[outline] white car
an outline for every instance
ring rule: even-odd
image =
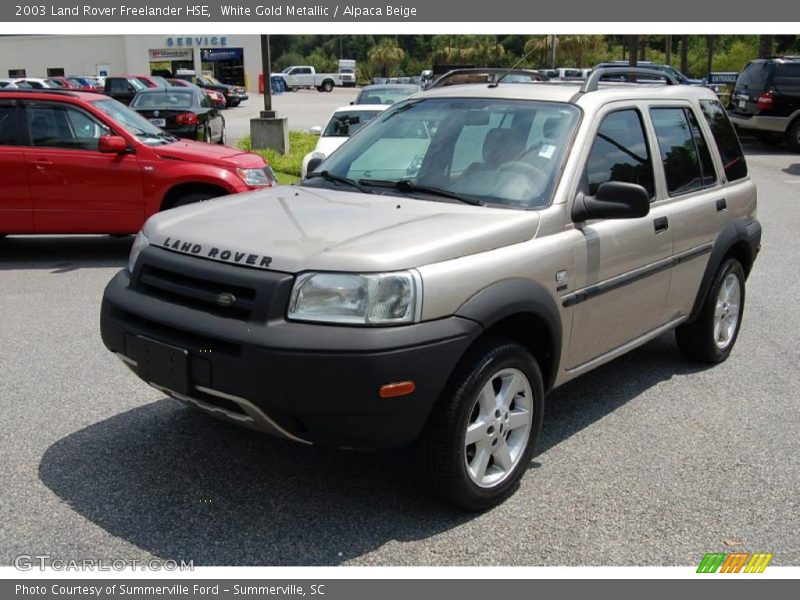
[[[51,87],[44,79],[38,78],[24,77],[26,78],[18,78],[4,79],[0,80],[0,86],[4,87],[17,88],[47,89]]]
[[[301,179],[307,176],[309,162],[315,158],[324,159],[336,150],[352,135],[378,114],[388,109],[391,105],[381,105],[377,104],[361,105],[356,105],[343,106],[335,110],[324,129],[320,127],[312,128],[312,132],[319,133],[320,137],[314,150],[304,157],[301,172]]]

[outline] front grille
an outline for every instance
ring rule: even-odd
[[[252,314],[256,293],[255,289],[200,279],[149,265],[143,265],[139,275],[140,289],[150,295],[167,301],[221,316],[244,320],[249,320]],[[235,300],[231,306],[222,306],[217,302],[221,294],[232,294]]]
[[[222,263],[150,246],[142,251],[130,285],[138,292],[165,302],[208,314],[240,321],[264,323],[269,319],[282,317],[287,306],[293,278],[288,274]]]

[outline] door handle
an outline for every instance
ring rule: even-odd
[[[669,226],[667,217],[660,217],[653,220],[655,233],[660,233],[668,230]]]
[[[716,211],[718,212],[722,212],[726,210],[727,210],[727,205],[726,200],[727,199],[723,198],[716,201]]]

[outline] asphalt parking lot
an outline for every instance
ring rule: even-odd
[[[347,105],[357,97],[359,89],[353,88],[335,88],[331,93],[321,93],[315,90],[300,90],[273,96],[273,109],[277,111],[278,117],[287,117],[289,129],[306,131],[315,126],[324,126],[335,109]],[[234,145],[239,140],[250,133],[250,119],[258,116],[264,105],[263,95],[250,94],[249,99],[238,107],[226,109],[223,113],[226,123],[227,144]]]
[[[748,283],[744,325],[730,360],[713,368],[699,368],[682,360],[669,334],[556,391],[548,403],[541,449],[517,494],[497,508],[478,516],[454,513],[429,498],[419,485],[408,449],[366,455],[296,445],[211,420],[147,387],[103,348],[99,335],[99,308],[103,286],[125,263],[131,240],[102,237],[13,237],[0,242],[0,400],[3,410],[0,441],[0,564],[11,564],[19,554],[50,554],[53,558],[184,559],[203,565],[697,565],[706,552],[740,550],[774,552],[773,565],[800,565],[800,365],[797,258],[800,254],[800,155],[747,144],[748,164],[759,189],[759,216],[764,228],[763,249]]]

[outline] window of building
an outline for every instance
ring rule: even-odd
[[[46,70],[48,78],[49,77],[62,77],[66,74],[64,68],[47,68]]]
[[[10,69],[9,68],[8,73],[9,78],[23,78],[27,76],[26,74],[26,70],[24,69]]]

